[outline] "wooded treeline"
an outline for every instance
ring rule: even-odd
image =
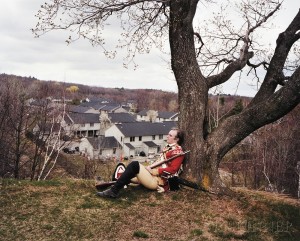
[[[60,83],[55,81],[41,81],[31,77],[27,78],[0,74],[0,176],[6,178],[27,178],[34,180],[39,178],[47,151],[45,146],[40,145],[39,140],[30,135],[33,127],[37,122],[46,122],[50,111],[47,102],[38,109],[33,110],[28,107],[27,100],[31,98],[44,99],[48,97],[60,98],[64,96],[75,102],[81,99],[93,97],[105,98],[121,103],[130,100],[135,101],[138,105],[138,109],[152,109],[160,111],[178,111],[177,94],[158,90],[140,90],[116,89],[78,85],[78,90],[75,94],[65,90],[73,84]],[[271,191],[287,193],[297,197],[299,190],[299,182],[300,166],[299,162],[300,150],[300,106],[298,105],[292,112],[273,123],[263,127],[251,134],[226,155],[221,165],[222,169],[226,171],[225,180],[231,186],[245,186],[256,189],[266,189]],[[209,127],[211,132],[227,117],[240,113],[250,102],[252,98],[246,97],[223,95],[209,97]]]
[[[28,90],[28,95],[36,99],[42,99],[46,97],[61,98],[63,93],[66,99],[70,99],[73,100],[73,104],[79,104],[79,101],[88,98],[96,98],[96,97],[108,99],[120,104],[133,100],[138,103],[137,110],[138,111],[145,109],[154,109],[162,111],[171,111],[178,112],[177,93],[153,89],[137,89],[115,88],[108,88],[61,82],[51,80],[47,81],[43,81],[39,80],[34,77],[23,77],[12,75],[0,74],[0,82],[12,80],[21,81],[23,86]],[[71,86],[78,86],[78,91],[74,92],[66,91]]]
[[[299,120],[300,114],[300,106],[298,105],[293,111],[279,120],[263,127],[253,133],[239,144],[226,155],[220,167],[232,174],[227,179],[230,186],[246,186],[255,189],[259,189],[282,193],[288,193],[299,197],[300,179],[300,163],[299,159],[300,155],[300,124]]]

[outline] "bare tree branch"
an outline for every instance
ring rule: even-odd
[[[229,63],[221,73],[208,77],[207,80],[209,88],[211,88],[215,86],[223,83],[229,80],[232,75],[236,72],[244,68],[249,62],[250,58],[252,58],[254,54],[253,52],[249,52],[249,47],[251,44],[250,34],[254,32],[254,30],[258,28],[272,16],[275,12],[279,10],[281,3],[278,3],[274,9],[267,14],[263,14],[258,11],[250,4],[243,6],[247,9],[250,9],[257,14],[259,14],[259,17],[254,26],[251,25],[251,20],[248,18],[250,17],[245,11],[245,17],[247,20],[246,22],[247,28],[243,37],[242,36],[243,45],[240,50],[239,58],[236,60],[228,61]],[[237,47],[239,40],[238,40],[235,45],[227,54]],[[219,60],[216,65],[216,67],[219,63]]]
[[[71,32],[70,36],[66,39],[66,43],[69,44],[81,38],[88,39],[93,46],[100,46],[107,57],[114,58],[118,52],[114,50],[109,50],[112,48],[126,48],[128,54],[124,60],[126,66],[130,63],[134,63],[133,60],[137,53],[148,53],[153,45],[161,49],[166,38],[168,27],[168,9],[169,1],[159,0],[155,1],[151,0],[143,0],[125,1],[117,0],[113,1],[107,0],[102,1],[88,0],[77,1],[73,0],[68,1],[58,2],[55,1],[51,4],[44,3],[36,15],[39,20],[38,24],[32,30],[36,37],[40,37],[50,31],[57,30],[67,30]],[[110,21],[114,24],[118,19],[124,32],[120,34],[119,45],[112,47],[110,43],[106,43],[103,33],[104,29],[110,27],[106,22]]]
[[[258,92],[249,105],[252,106],[266,99],[273,94],[277,87],[279,83],[282,83],[283,76],[282,72],[288,55],[293,44],[299,39],[300,21],[300,10],[286,30],[280,34],[277,40],[277,45],[273,56],[270,63],[267,73],[263,82]]]
[[[228,118],[222,122],[219,126],[209,137],[208,143],[209,142],[214,139],[215,142],[215,136],[219,136],[217,147],[221,149],[219,156],[224,156],[231,147],[235,145],[242,140],[247,136],[262,126],[268,124],[277,120],[286,114],[290,111],[296,106],[300,103],[300,67],[298,67],[289,80],[281,89],[276,92],[265,101],[252,106],[245,109],[239,114]],[[285,108],[281,107],[285,106]]]
[[[197,38],[200,44],[200,48],[199,46],[196,51],[196,56],[198,57],[204,44],[204,43],[199,33],[198,32],[194,32],[194,34]]]

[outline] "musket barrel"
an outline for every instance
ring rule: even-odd
[[[185,152],[178,154],[169,158],[168,159],[156,162],[154,162],[154,163],[150,165],[151,170],[152,169],[161,165],[174,159],[180,156],[182,156],[190,152],[191,151],[185,151]]]

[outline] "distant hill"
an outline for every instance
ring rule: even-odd
[[[97,97],[102,98],[109,99],[117,103],[135,102],[139,105],[137,111],[145,109],[152,109],[162,111],[178,111],[178,97],[177,93],[153,89],[137,89],[115,88],[110,88],[91,86],[79,84],[62,82],[51,80],[48,81],[40,80],[34,77],[24,77],[2,73],[0,76],[0,82],[15,80],[23,84],[33,98],[44,98],[48,96],[59,98],[64,96],[69,99],[73,99],[75,104],[81,100],[87,98],[93,98]],[[237,100],[241,100],[245,106],[249,102],[251,98],[247,97],[235,96],[228,95],[216,96],[211,95],[210,98],[211,106],[214,107],[218,103],[222,106],[226,106],[226,112],[229,108],[233,108]],[[71,86],[78,86],[78,91],[72,93],[66,90]]]
[[[45,98],[45,96],[51,96],[57,98],[63,95],[67,98],[76,99],[81,99],[94,97],[105,98],[120,104],[129,101],[135,101],[138,105],[138,109],[141,110],[147,108],[164,111],[177,111],[178,107],[177,102],[177,93],[152,89],[137,89],[115,88],[108,88],[84,85],[80,84],[60,82],[51,80],[52,81],[47,81],[39,80],[34,77],[25,77],[13,75],[9,75],[2,73],[4,74],[0,74],[0,82],[14,80],[23,84],[30,92],[33,98]],[[77,86],[79,90],[75,93],[72,93],[65,90],[71,86]]]

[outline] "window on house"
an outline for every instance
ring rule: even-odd
[[[159,135],[159,140],[162,140],[163,139],[163,135],[161,135],[163,134]]]
[[[123,141],[123,137],[121,135],[120,141],[121,139],[121,143]]]
[[[90,127],[93,127],[94,125],[94,123],[90,123]]]
[[[81,127],[85,127],[85,124],[81,124]]]
[[[134,142],[135,141],[135,137],[130,137],[130,142]]]
[[[113,154],[116,154],[116,148],[113,148]]]
[[[142,136],[139,136],[139,141],[142,141]]]
[[[153,135],[152,136],[152,140],[155,140],[155,137],[157,136]]]

